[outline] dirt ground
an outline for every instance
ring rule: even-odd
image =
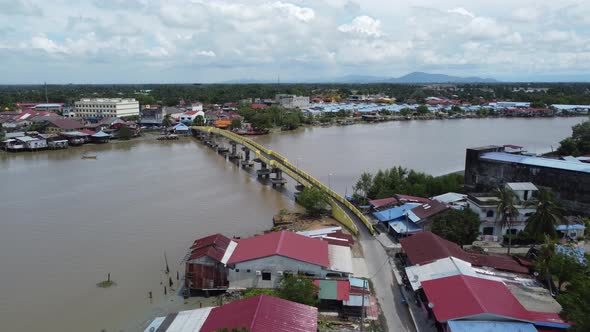
[[[332,227],[341,227],[343,232],[347,234],[351,234],[349,230],[344,227],[335,219],[330,216],[325,216],[314,218],[308,217],[301,213],[291,212],[289,213],[274,216],[275,221],[283,222],[285,224],[280,224],[273,227],[273,230],[288,230],[296,232],[301,231],[306,231]],[[355,236],[355,243],[351,248],[353,257],[355,258],[364,257],[362,249]]]

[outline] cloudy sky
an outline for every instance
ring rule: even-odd
[[[95,0],[0,0],[0,84],[49,82],[55,83],[218,82],[237,79],[275,80],[279,74],[282,81],[325,78],[353,75],[400,76],[413,71],[492,77],[502,80],[548,80],[590,79],[590,0],[561,0],[549,1],[527,0],[291,0]]]

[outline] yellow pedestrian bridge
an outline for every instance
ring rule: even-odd
[[[247,157],[244,165],[250,165],[249,156],[249,152],[252,151],[256,153],[256,161],[260,162],[262,168],[258,172],[259,176],[272,173],[278,174],[278,178],[270,180],[275,184],[284,184],[282,177],[282,173],[286,174],[299,184],[305,187],[316,187],[328,195],[332,210],[332,215],[336,219],[356,235],[360,232],[358,226],[365,227],[372,235],[374,232],[373,226],[365,216],[351,203],[343,197],[304,171],[300,169],[288,161],[288,159],[277,153],[248,138],[236,134],[230,131],[211,127],[202,127],[196,126],[192,127],[193,133],[197,134],[204,139],[209,139],[217,135],[222,136],[228,139],[232,145],[232,150],[229,158],[238,158],[235,148],[237,144],[242,145]],[[210,140],[209,143],[212,147],[216,147]],[[223,151],[231,152],[226,147]],[[217,150],[221,151],[222,147]],[[267,169],[267,165],[271,168]]]

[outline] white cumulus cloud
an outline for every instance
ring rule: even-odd
[[[381,30],[381,22],[377,19],[375,19],[369,16],[363,15],[354,18],[350,24],[344,24],[339,26],[338,30],[342,32],[373,37],[380,37],[384,34]]]
[[[451,13],[452,13],[470,17],[475,19],[475,15],[471,12],[462,7],[456,7],[458,8],[451,9],[446,12]]]

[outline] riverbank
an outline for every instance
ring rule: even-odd
[[[0,176],[4,190],[0,191],[0,227],[0,264],[5,268],[0,276],[0,316],[4,329],[16,332],[77,330],[92,331],[141,331],[141,324],[154,317],[171,312],[168,302],[177,310],[183,310],[184,300],[163,296],[163,252],[166,251],[174,279],[176,270],[185,271],[180,259],[186,254],[188,244],[198,238],[212,234],[251,236],[272,228],[272,218],[280,209],[295,210],[292,185],[279,190],[260,184],[254,172],[247,172],[191,138],[163,142],[143,138],[64,150],[29,153],[0,153]],[[403,121],[363,125],[301,128],[279,134],[252,137],[258,142],[276,151],[341,194],[350,194],[361,170],[373,171],[399,165],[436,175],[449,173],[464,167],[465,147],[478,145],[519,143],[532,152],[547,151],[551,145],[569,135],[576,119],[487,119],[447,121]],[[390,288],[391,272],[384,268],[381,245],[362,238],[365,260],[371,260],[366,275],[375,277],[378,289]],[[385,293],[379,301],[389,315],[396,315],[398,298]],[[115,287],[104,289],[96,287],[109,271],[117,283]],[[79,157],[86,148],[97,154],[98,160],[83,160]],[[154,303],[148,303],[148,290],[154,293]],[[406,330],[405,326],[392,325],[399,330]]]

